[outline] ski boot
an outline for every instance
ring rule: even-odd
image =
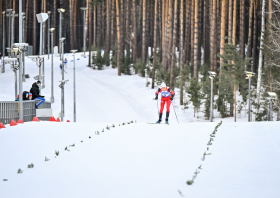
[[[166,115],[165,124],[169,124],[168,120],[169,118],[169,112],[167,112]]]
[[[162,120],[162,113],[160,113],[159,118],[159,120],[155,123],[160,124]]]

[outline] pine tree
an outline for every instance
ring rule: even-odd
[[[194,118],[195,116],[195,110],[198,110],[201,105],[202,94],[201,91],[201,86],[197,80],[198,79],[193,78],[190,82],[190,84],[187,88],[186,92],[189,94],[190,100],[191,101],[194,108]]]
[[[220,72],[224,75],[220,76],[221,80],[219,83],[219,96],[217,102],[219,109],[220,113],[223,117],[227,116],[227,111],[226,104],[235,102],[237,101],[233,101],[234,87],[234,86],[238,86],[240,83],[245,84],[245,78],[242,78],[242,74],[244,74],[244,69],[245,71],[244,65],[246,65],[250,61],[249,57],[244,60],[239,56],[239,52],[236,48],[235,45],[229,44],[225,44],[225,49],[223,53],[218,55],[223,61],[221,64],[221,70]],[[241,89],[241,94],[243,97],[243,101],[247,101],[247,91],[244,91],[244,89]]]

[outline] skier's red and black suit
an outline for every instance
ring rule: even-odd
[[[170,98],[173,98],[175,95],[174,91],[172,90],[168,87],[161,87],[163,88],[159,88],[155,94],[158,95],[160,92],[161,94],[161,104],[160,113],[162,113],[164,108],[165,102],[166,104],[166,108],[167,108],[166,112],[170,112],[170,108],[171,102]]]

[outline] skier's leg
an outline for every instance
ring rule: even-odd
[[[36,98],[35,97],[36,105],[37,107],[41,105],[41,104],[45,102],[45,99],[40,97]]]
[[[170,111],[171,100],[166,101],[167,105],[166,106],[167,109],[166,114],[166,122],[168,122]]]
[[[162,119],[162,115],[165,103],[165,101],[163,100],[161,100],[161,106],[159,116],[159,121],[158,119],[157,123],[160,123]]]

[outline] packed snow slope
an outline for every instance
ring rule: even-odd
[[[105,70],[94,70],[88,67],[88,58],[81,57],[81,53],[76,53],[76,76],[77,110],[77,122],[111,122],[115,121],[120,122],[124,120],[135,120],[144,122],[151,121],[156,121],[157,117],[157,102],[152,100],[155,96],[155,90],[145,87],[146,79],[135,75],[129,76],[124,75],[119,77],[116,69],[105,68]],[[65,79],[70,81],[65,86],[65,109],[66,119],[73,120],[73,58],[72,54],[64,54],[68,61],[65,71]],[[7,64],[5,74],[0,73],[0,81],[1,85],[0,92],[0,100],[5,101],[14,100],[14,74]],[[54,91],[55,103],[52,105],[55,117],[58,117],[61,109],[61,90],[59,86],[61,79],[60,61],[59,57],[54,57]],[[34,77],[39,74],[39,69],[32,60],[26,57],[26,74],[30,74],[30,78],[23,83],[23,91],[29,91],[32,85],[35,82]],[[51,96],[51,60],[45,56],[45,79],[46,85],[42,92],[48,102]]]
[[[172,198],[181,196],[195,198],[271,198],[280,197],[279,185],[280,181],[280,143],[279,122],[245,123],[237,123],[224,122],[213,137],[212,145],[207,145],[216,123],[197,123],[162,125],[153,125],[134,123],[119,126],[120,123],[115,123],[115,128],[106,129],[107,124],[79,123],[57,123],[43,122],[37,123],[33,122],[0,130],[0,198],[27,197],[86,197],[107,198],[111,197],[124,198]],[[187,185],[185,181],[192,180],[195,170],[199,171],[192,185]],[[205,151],[206,152],[205,161],[201,160]],[[22,174],[17,174],[19,168],[23,170]],[[32,163],[34,168],[27,168]],[[108,123],[109,127],[114,123]],[[94,131],[100,131],[99,135]],[[50,161],[45,161],[46,157]],[[203,169],[198,169],[199,165]],[[59,155],[54,154],[58,151]]]
[[[120,122],[124,120],[136,120],[139,122],[155,122],[158,118],[158,114],[157,101],[153,100],[156,90],[146,86],[147,79],[143,78],[138,75],[127,75],[117,76],[117,70],[107,66],[104,70],[94,70],[88,67],[88,58],[81,57],[81,53],[76,53],[76,86],[77,108],[77,122]],[[73,54],[65,54],[65,58],[67,58],[68,62],[65,68],[65,79],[70,81],[65,86],[65,120],[73,120]],[[204,119],[203,112],[198,113],[200,118],[194,117],[192,103],[187,110],[182,110],[182,106],[179,105],[179,90],[175,90],[175,100],[173,101],[174,109],[171,105],[170,120],[171,124],[177,122],[174,111],[175,108],[179,122],[208,121]],[[0,101],[14,101],[14,73],[7,64],[6,66],[6,73],[0,73]],[[54,91],[55,103],[52,105],[54,116],[58,118],[61,108],[61,89],[58,87],[62,78],[60,67],[61,62],[59,57],[54,57]],[[35,82],[34,77],[39,74],[39,69],[33,61],[29,58],[25,57],[26,65],[26,74],[30,74],[30,78],[23,82],[23,91],[29,91],[33,83]],[[49,101],[51,96],[51,61],[45,54],[45,87],[42,91],[42,95]],[[243,117],[237,116],[237,121],[247,121],[246,113],[241,112]],[[218,114],[215,110],[214,121],[219,122]],[[233,117],[222,120],[226,121],[234,121]],[[163,117],[165,119],[165,111]]]

